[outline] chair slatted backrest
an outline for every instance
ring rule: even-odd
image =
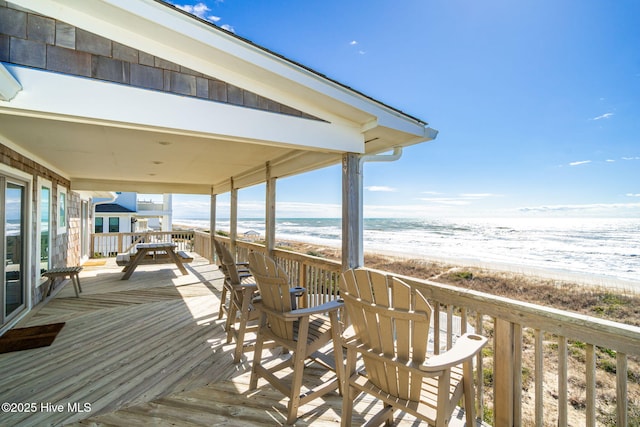
[[[261,304],[268,309],[278,313],[284,313],[292,310],[292,300],[290,296],[290,287],[287,275],[282,268],[277,265],[273,260],[261,254],[253,252],[249,254],[249,261],[250,269],[254,277],[262,299]],[[284,321],[281,317],[276,316],[267,312],[267,321],[272,332],[279,337],[290,340],[294,339],[293,322]]]
[[[402,364],[412,360],[416,364],[424,363],[429,335],[429,326],[432,309],[428,302],[419,291],[412,292],[411,287],[397,278],[388,278],[383,274],[361,270],[350,270],[343,274],[341,282],[341,293],[357,337],[371,354],[363,353],[365,367],[371,382],[386,392],[403,399],[419,401],[422,385],[422,376],[412,374],[410,370],[403,368]],[[393,363],[389,360],[396,360],[402,363]],[[383,354],[384,358],[374,356],[379,354]]]
[[[228,248],[224,244],[219,244],[220,249],[222,257],[223,272],[231,284],[235,285],[240,284],[242,279],[239,275],[235,259]]]

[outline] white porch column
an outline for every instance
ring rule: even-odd
[[[235,253],[237,237],[238,206],[238,189],[234,187],[233,179],[231,179],[230,204],[230,240],[231,252],[235,258]]]
[[[276,215],[275,217],[276,197],[276,178],[271,177],[271,166],[269,162],[266,163],[266,187],[265,218],[266,222],[265,227],[265,245],[267,250],[267,254],[271,256],[275,247],[275,223]]]
[[[215,250],[214,241],[216,225],[216,219],[217,197],[212,191],[210,198],[210,224],[209,228],[210,232],[210,255],[211,253],[210,259],[212,263],[216,261],[216,254]]]
[[[352,153],[347,153],[343,155],[342,169],[342,266],[344,270],[352,268],[356,268],[364,265],[363,240],[363,194],[362,163],[358,154]]]
[[[172,193],[163,193],[163,210],[164,214],[162,220],[162,231],[172,231]]]

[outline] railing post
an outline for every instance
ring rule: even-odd
[[[515,375],[515,333],[513,324],[505,320],[495,319],[494,332],[494,404],[495,426],[514,426],[514,396],[513,390]]]

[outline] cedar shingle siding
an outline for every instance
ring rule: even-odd
[[[0,0],[0,61],[63,73],[119,83],[154,90],[236,105],[310,119],[318,119],[300,111],[270,100],[261,96],[225,82],[189,69],[174,63],[102,37],[60,21],[39,15]]]

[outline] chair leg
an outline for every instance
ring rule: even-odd
[[[347,356],[345,373],[342,379],[342,393],[343,399],[342,406],[341,427],[347,427],[351,425],[353,412],[353,402],[356,396],[355,389],[350,386],[350,378],[355,372],[355,368],[356,356],[355,351],[347,350]]]
[[[237,313],[237,309],[235,291],[230,291],[230,296],[229,307],[227,315],[227,319],[225,329],[227,332],[227,344],[231,343],[233,338],[234,332]]]
[[[291,392],[288,408],[288,412],[287,425],[294,424],[297,418],[297,414],[300,404],[300,392],[302,384],[304,368],[304,362],[306,358],[306,351],[309,323],[309,318],[308,316],[301,319],[300,321],[296,347],[292,366],[293,374],[290,392]]]
[[[339,329],[339,323],[336,311],[330,313],[331,327],[331,331],[334,350],[334,358],[335,364],[336,374],[338,381],[339,388],[338,389],[339,394],[342,395],[344,391],[343,387],[343,383],[345,379],[345,370],[343,356],[343,349],[341,343],[341,339]]]
[[[242,306],[240,312],[240,320],[237,331],[236,341],[236,348],[234,354],[234,363],[239,363],[244,349],[244,338],[249,316],[249,309],[253,291],[254,290],[246,289],[242,291],[243,293],[243,299]]]
[[[258,370],[261,365],[262,354],[263,344],[263,333],[262,329],[266,327],[266,315],[261,313],[260,320],[260,326],[257,335],[253,359],[251,376],[250,381],[249,390],[254,390],[257,388],[258,374]]]
[[[227,288],[223,285],[222,293],[221,295],[219,311],[218,316],[218,320],[222,319],[224,312],[225,305],[226,301]]]
[[[468,361],[463,364],[463,390],[465,411],[466,423],[466,427],[473,427],[475,422],[475,396],[473,382],[473,369],[471,361]]]

